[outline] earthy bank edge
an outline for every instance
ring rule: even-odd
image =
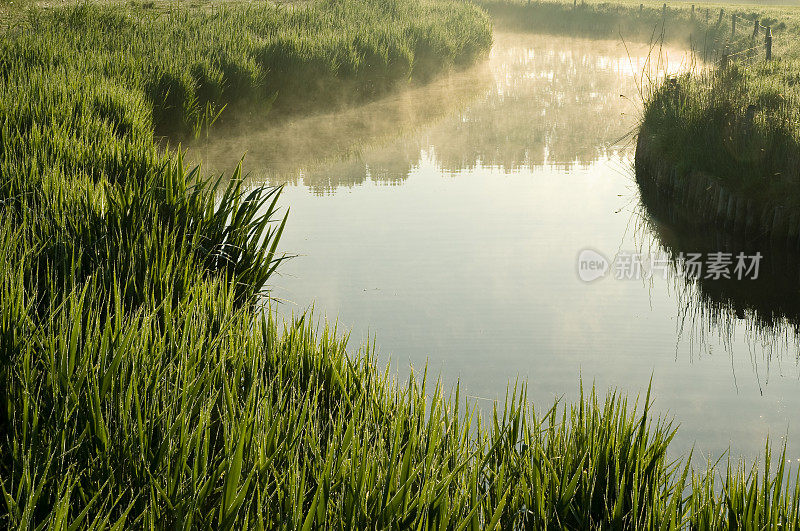
[[[637,141],[636,162],[636,179],[640,192],[642,221],[656,237],[658,244],[676,263],[691,254],[731,253],[734,263],[739,252],[749,256],[760,255],[758,274],[748,276],[744,282],[734,272],[729,279],[710,276],[705,272],[696,278],[685,277],[678,292],[679,306],[696,309],[694,315],[703,315],[717,327],[733,327],[736,320],[746,318],[751,328],[747,329],[758,334],[759,342],[783,344],[787,323],[791,326],[800,321],[800,303],[796,295],[800,287],[800,250],[792,236],[787,240],[774,231],[776,212],[784,212],[782,208],[765,208],[762,215],[753,215],[759,210],[752,205],[761,203],[751,197],[744,199],[740,193],[729,191],[718,179],[698,170],[683,171],[655,146],[650,137],[642,133]]]
[[[766,204],[731,191],[717,178],[699,170],[683,169],[657,148],[653,138],[653,132],[644,124],[638,134],[635,156],[635,177],[642,194],[648,196],[648,200],[668,205],[675,217],[684,225],[696,228],[714,228],[744,239],[751,244],[761,242],[768,243],[795,249],[800,248],[800,211],[779,205]]]

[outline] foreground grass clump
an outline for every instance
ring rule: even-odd
[[[538,525],[562,522],[651,521],[663,518],[671,495],[664,488],[670,475],[664,453],[670,433],[659,426],[654,435],[613,396],[603,409],[593,399],[560,422],[552,412],[540,423],[520,405],[512,403],[486,427],[475,427],[458,411],[458,398],[449,403],[438,391],[431,397],[414,381],[400,388],[376,371],[370,355],[349,359],[342,344],[326,332],[320,336],[301,321],[281,331],[261,313],[239,305],[231,282],[200,281],[175,304],[146,302],[127,310],[122,287],[115,282],[107,298],[96,295],[93,284],[69,295],[43,318],[32,313],[33,305],[24,298],[24,275],[16,273],[21,253],[15,251],[20,232],[7,225],[3,234],[3,284],[2,463],[3,523],[10,527],[82,525],[135,527],[304,528],[325,524],[336,527],[490,528],[522,520]]]
[[[180,304],[126,311],[113,295],[106,301],[91,300],[86,292],[70,294],[40,327],[31,327],[24,299],[5,299],[2,333],[11,342],[3,376],[3,522],[11,527],[83,525],[135,527],[228,528],[400,527],[461,529],[554,528],[722,528],[775,523],[797,526],[798,501],[781,471],[759,484],[755,475],[729,470],[721,495],[713,471],[688,478],[689,468],[667,460],[666,449],[675,431],[667,424],[649,422],[647,399],[639,415],[612,394],[602,403],[593,394],[562,413],[556,406],[538,418],[521,393],[482,423],[437,389],[431,394],[413,378],[402,387],[377,371],[370,352],[349,358],[342,343],[326,331],[320,334],[301,321],[280,330],[262,314],[237,306],[229,284],[205,281],[183,297]],[[4,270],[4,295],[22,280]]]

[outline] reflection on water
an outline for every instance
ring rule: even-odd
[[[578,253],[589,247],[609,256],[646,247],[679,251],[703,244],[713,251],[721,242],[686,239],[662,212],[641,206],[632,169],[632,141],[623,137],[637,126],[639,74],[648,62],[649,48],[618,43],[517,35],[498,35],[491,55],[482,65],[386,100],[332,116],[316,116],[210,141],[193,149],[209,166],[229,170],[242,152],[248,151],[245,168],[257,183],[288,182],[282,201],[293,209],[281,247],[300,256],[286,263],[273,286],[282,316],[309,310],[351,331],[352,346],[375,338],[383,359],[402,373],[425,364],[449,386],[459,379],[467,395],[491,400],[503,397],[509,381],[519,377],[529,381],[529,398],[540,407],[549,407],[554,396],[575,399],[579,380],[635,394],[645,389],[652,375],[656,411],[673,416],[681,424],[673,450],[716,458],[730,446],[735,455],[757,456],[769,434],[774,442],[787,433],[793,445],[800,441],[800,428],[789,421],[800,406],[800,379],[792,340],[776,355],[776,339],[794,334],[795,304],[791,295],[778,299],[784,284],[763,281],[745,294],[735,294],[738,287],[687,283],[679,279],[580,281],[576,272]],[[655,68],[680,69],[686,57],[676,52],[652,62]]]
[[[341,113],[319,115],[267,127],[261,131],[226,131],[192,148],[217,171],[232,167],[244,151],[252,179],[264,182],[301,182],[318,192],[334,191],[337,186],[353,186],[369,181],[399,184],[426,156],[433,156],[442,170],[457,171],[481,165],[499,167],[506,171],[550,165],[566,169],[576,165],[584,167],[601,157],[626,155],[632,147],[628,137],[635,126],[642,72],[654,75],[666,68],[677,71],[686,61],[685,54],[639,46],[627,49],[620,42],[572,40],[564,47],[564,40],[548,37],[500,33],[487,60],[466,71],[454,73],[431,84]]]
[[[744,238],[710,226],[700,227],[682,207],[674,207],[655,189],[645,189],[641,193],[639,230],[643,241],[666,253],[673,264],[691,254],[728,253],[732,259],[740,253],[749,256],[760,255],[756,278],[740,281],[735,274],[728,278],[705,274],[692,278],[675,278],[675,291],[682,328],[697,340],[701,349],[708,335],[718,336],[722,342],[736,336],[737,329],[743,330],[752,345],[761,345],[761,361],[767,363],[774,357],[786,355],[791,357],[800,351],[800,254],[796,248],[752,236]],[[760,357],[753,357],[754,366]]]

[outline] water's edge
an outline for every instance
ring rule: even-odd
[[[763,241],[800,250],[800,213],[786,209],[782,206],[769,204],[760,205],[729,190],[718,178],[697,170],[682,171],[659,150],[653,140],[655,133],[643,127],[639,131],[635,153],[635,177],[641,193],[648,196],[657,203],[664,203],[681,222],[704,227],[712,227],[752,241]]]

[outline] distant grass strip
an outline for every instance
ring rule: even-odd
[[[715,26],[716,17],[710,19],[711,24],[705,24],[705,11],[697,10],[693,19],[688,3],[670,3],[666,12],[660,3],[646,2],[641,10],[638,2],[579,2],[552,0],[476,0],[476,4],[484,8],[499,23],[520,30],[547,34],[616,39],[621,37],[629,41],[650,42],[664,37],[674,42],[688,42],[692,34],[701,39],[707,38],[713,41],[714,37],[726,29],[723,25]]]
[[[491,46],[491,26],[485,14],[473,7],[441,2],[347,0],[342,2],[326,1],[283,7],[268,3],[222,4],[213,9],[188,7],[167,13],[135,3],[120,7],[101,7],[86,3],[71,8],[24,11],[18,14],[3,49],[2,69],[27,68],[36,76],[42,70],[72,77],[88,78],[86,85],[109,83],[129,91],[126,97],[144,98],[154,110],[149,117],[159,134],[186,135],[207,124],[225,104],[236,104],[262,116],[265,110],[304,110],[373,98],[406,81],[426,78],[453,65],[468,64]]]
[[[647,0],[588,1],[552,0],[474,0],[476,4],[485,9],[499,25],[517,30],[556,35],[562,35],[641,42],[657,45],[668,43],[687,47],[696,52],[701,60],[711,62],[719,60],[727,45],[731,54],[741,51],[763,41],[763,27],[760,31],[761,40],[753,41],[751,37],[756,19],[763,26],[770,25],[774,32],[800,33],[800,10],[769,6],[696,3],[694,11],[690,2],[666,2]],[[734,33],[732,15],[737,16]]]

